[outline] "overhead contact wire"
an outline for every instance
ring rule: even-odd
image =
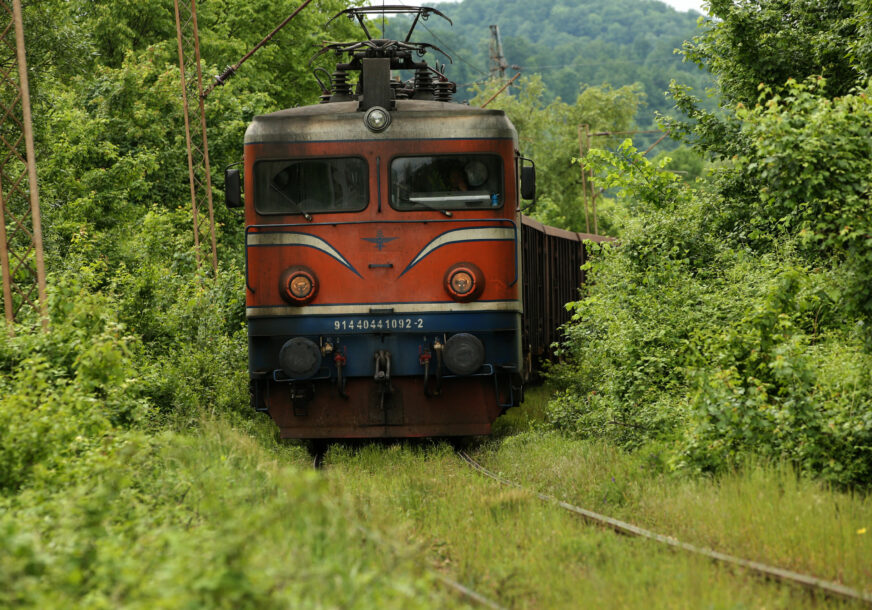
[[[590,521],[608,526],[619,533],[646,538],[655,541],[718,561],[750,570],[779,581],[788,582],[844,599],[861,601],[872,606],[872,594],[860,591],[835,582],[825,580],[792,571],[737,557],[677,540],[671,537],[655,533],[623,521],[594,512],[568,503],[546,494],[529,489],[490,471],[470,457],[465,451],[459,451],[458,455],[469,465],[478,472],[507,486],[514,487],[533,494],[543,501],[551,502],[568,511],[579,515]]]
[[[436,40],[449,51],[451,52],[453,57],[457,57],[461,61],[478,72],[486,75],[490,73],[473,64],[464,58],[441,39],[422,22],[417,23],[426,30]],[[400,5],[406,6],[405,1],[400,0]]]

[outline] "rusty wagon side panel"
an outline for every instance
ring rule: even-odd
[[[524,309],[523,326],[525,352],[530,354],[533,361],[553,356],[551,344],[559,339],[559,328],[570,320],[571,314],[565,309],[565,303],[578,299],[578,288],[585,282],[585,273],[581,268],[588,258],[583,241],[588,240],[598,243],[613,239],[605,236],[573,232],[545,225],[527,216],[522,216],[522,263],[524,282],[523,305]]]

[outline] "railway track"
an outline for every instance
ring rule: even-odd
[[[854,589],[838,583],[745,559],[681,541],[674,538],[653,532],[626,522],[573,505],[552,496],[527,488],[520,484],[505,478],[489,470],[472,458],[466,451],[458,450],[457,455],[469,466],[482,475],[507,486],[522,490],[557,506],[562,509],[580,516],[591,523],[607,527],[621,534],[645,538],[670,547],[707,558],[713,561],[741,568],[769,579],[802,587],[811,592],[823,594],[829,597],[855,602],[860,601],[872,607],[872,594]]]

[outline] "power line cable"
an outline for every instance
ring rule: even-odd
[[[488,74],[490,73],[473,64],[467,60],[441,39],[423,23],[419,23],[423,28],[441,44],[447,48],[451,52],[453,56],[458,58],[462,62],[481,74]]]

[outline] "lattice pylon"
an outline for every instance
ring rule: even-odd
[[[185,129],[194,233],[194,242],[198,269],[204,254],[202,243],[208,239],[211,245],[210,260],[213,272],[217,272],[217,253],[210,166],[207,137],[196,8],[196,0],[174,0]],[[192,100],[197,100],[192,108]]]
[[[31,306],[39,311],[44,329],[48,327],[45,271],[29,90],[21,5],[19,0],[0,0],[0,267],[2,271],[3,300],[5,319],[11,332],[16,318],[24,306]]]

